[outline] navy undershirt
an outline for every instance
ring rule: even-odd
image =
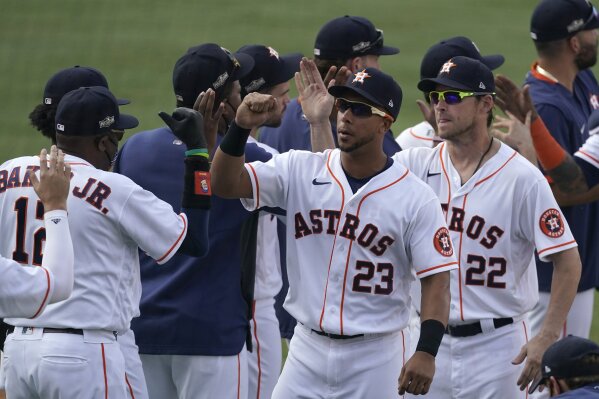
[[[350,186],[354,194],[363,186],[376,176],[391,167],[393,163],[393,159],[387,156],[387,160],[384,168],[379,171],[373,175],[365,178],[359,179],[351,177],[345,170],[346,169],[342,168],[344,172]]]

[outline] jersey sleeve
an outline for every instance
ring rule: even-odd
[[[568,124],[567,120],[560,109],[552,105],[542,104],[537,105],[537,111],[551,134],[561,146],[563,148],[570,153],[574,153],[570,139],[570,132],[573,131]]]
[[[243,206],[250,211],[263,207],[280,208],[286,210],[285,198],[287,197],[290,168],[290,158],[294,151],[286,153],[275,155],[267,162],[256,162],[246,163],[245,167],[250,177],[253,194],[253,198],[249,199],[241,199]]]
[[[187,233],[187,227],[188,223],[186,215],[175,213],[171,205],[157,198],[154,194],[135,185],[124,206],[119,219],[120,224],[126,232],[138,245],[141,249],[160,264],[167,262],[177,251]]]
[[[525,197],[523,206],[521,206],[519,218],[520,226],[522,236],[531,239],[534,243],[539,257],[542,261],[549,262],[548,256],[577,246],[566,220],[561,211],[555,199],[547,182],[543,179],[539,179],[534,183]]]
[[[575,154],[576,156],[594,166],[594,167],[599,169],[599,134],[596,134],[589,137],[583,145]]]
[[[0,258],[0,273],[2,277],[0,280],[0,317],[5,318],[13,317],[16,318],[32,318],[40,314],[44,309],[48,303],[48,299],[52,294],[54,286],[54,281],[52,272],[42,267],[32,266],[23,266],[11,260]]]
[[[412,264],[418,278],[423,278],[433,274],[451,270],[457,268],[457,262],[454,253],[453,245],[443,215],[440,203],[436,197],[429,200],[422,205],[415,214],[411,223],[407,237],[408,252],[411,258]]]

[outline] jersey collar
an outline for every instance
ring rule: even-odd
[[[558,84],[559,82],[553,75],[544,69],[539,65],[538,61],[536,61],[532,64],[531,68],[531,72],[532,76],[539,80],[554,84]]]
[[[71,166],[76,165],[94,167],[90,163],[83,159],[69,154],[65,154],[65,163],[71,165]]]

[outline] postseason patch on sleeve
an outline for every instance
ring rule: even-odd
[[[210,196],[211,194],[210,173],[203,171],[196,171],[194,177],[195,177],[194,186],[194,195],[205,195]]]
[[[443,227],[436,231],[434,238],[434,246],[437,251],[442,255],[446,257],[449,257],[453,255],[453,249],[448,229]]]

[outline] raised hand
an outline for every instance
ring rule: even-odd
[[[204,135],[204,124],[202,115],[199,112],[189,108],[179,107],[170,115],[164,112],[160,112],[159,115],[169,127],[175,136],[181,140],[186,145],[188,150],[207,148],[206,139]]]
[[[334,103],[334,98],[328,93],[327,89],[314,62],[304,57],[300,63],[300,72],[295,72],[295,83],[298,91],[303,113],[310,124],[319,124],[328,122]],[[332,78],[337,69],[328,71],[327,77],[329,80],[328,87],[336,84],[336,80]],[[346,74],[342,72],[341,76]]]
[[[209,89],[205,92],[201,92],[195,102],[193,109],[202,115],[204,124],[204,133],[209,153],[211,153],[216,144],[216,139],[218,131],[219,121],[226,107],[222,101],[215,110],[214,108],[216,93],[213,89]]]
[[[67,199],[69,191],[71,174],[71,166],[64,164],[64,153],[54,145],[51,148],[49,161],[46,149],[42,149],[40,153],[40,176],[39,181],[34,172],[29,171],[29,178],[34,189],[44,206],[44,212],[55,210],[67,210]]]
[[[277,102],[276,98],[270,95],[253,92],[245,96],[236,113],[235,121],[238,126],[242,128],[249,129],[256,128],[262,125],[270,118],[273,113],[277,112],[276,102]]]
[[[524,123],[527,115],[530,111],[531,115],[531,121],[534,121],[538,116],[536,109],[530,96],[528,84],[522,89],[511,80],[503,75],[497,75],[495,79],[496,91],[496,97],[495,102],[504,113],[511,112],[520,122]]]

